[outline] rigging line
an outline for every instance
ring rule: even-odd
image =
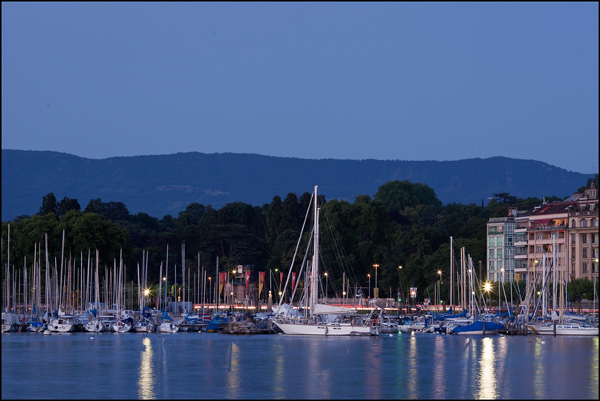
[[[310,213],[312,206],[308,206],[305,217],[295,249],[293,258],[289,269],[288,274],[284,288],[284,293],[287,288],[291,274],[298,251],[303,235]],[[313,193],[310,198],[309,205],[312,205],[314,199],[315,193]],[[283,297],[281,297],[279,302],[279,306],[281,306],[283,302]]]
[[[328,213],[324,213],[327,224],[332,240],[334,247],[334,254],[338,263],[343,271],[349,272],[349,277],[352,281],[356,282],[358,277],[356,272],[352,265],[350,264],[348,256],[341,244],[341,241],[337,232],[333,228],[333,223],[329,220]]]

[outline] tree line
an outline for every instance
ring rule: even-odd
[[[253,266],[251,281],[258,280],[258,271],[288,271],[312,194],[307,192],[302,194],[289,193],[284,199],[275,195],[269,205],[253,206],[241,202],[229,203],[219,209],[193,202],[175,217],[167,215],[160,219],[144,213],[131,214],[124,203],[92,199],[83,211],[76,199],[65,198],[58,202],[53,193],[45,195],[38,213],[32,216],[22,216],[2,224],[2,240],[6,245],[10,223],[10,265],[17,267],[32,263],[35,244],[44,252],[47,233],[49,261],[60,260],[63,249],[63,230],[65,234],[64,253],[86,263],[88,250],[99,250],[100,266],[112,266],[122,250],[127,280],[136,280],[137,266],[142,263],[143,253],[147,251],[148,281],[153,284],[159,281],[159,265],[165,261],[168,244],[170,268],[175,264],[195,272],[198,266],[214,271],[218,256],[220,271],[230,271],[237,265]],[[346,288],[374,288],[376,274],[381,297],[396,297],[398,289],[406,299],[409,287],[419,288],[419,297],[433,297],[439,269],[443,271],[442,280],[448,279],[450,260],[450,236],[456,249],[464,247],[475,263],[482,261],[484,277],[486,272],[486,225],[490,217],[506,217],[510,208],[526,210],[543,203],[539,198],[518,199],[506,193],[495,194],[487,205],[442,204],[433,189],[423,184],[395,180],[380,186],[374,196],[359,195],[353,203],[320,197],[322,227],[325,221],[328,228],[321,228],[320,251],[325,271],[330,271],[328,296],[340,295],[345,283]],[[2,245],[3,267],[8,263],[8,246]],[[181,243],[185,243],[185,264],[181,259]],[[553,196],[545,196],[546,201],[561,200]],[[341,265],[340,272],[333,274],[334,266]],[[180,282],[181,273],[177,270],[175,280]],[[449,298],[442,292],[443,300]]]

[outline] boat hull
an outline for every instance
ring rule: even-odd
[[[452,333],[462,335],[490,335],[497,334],[498,331],[504,328],[504,326],[500,324],[492,322],[486,322],[477,321],[465,326],[458,326],[453,328]]]
[[[373,335],[378,335],[377,329],[370,326],[362,326],[338,324],[311,324],[275,322],[274,323],[281,329],[284,334],[291,335],[307,335],[330,336],[350,336]]]
[[[530,326],[530,329],[535,333],[539,335],[558,335],[581,336],[599,336],[599,329],[596,327],[582,327],[575,325],[567,325],[557,324],[555,331],[553,326]]]

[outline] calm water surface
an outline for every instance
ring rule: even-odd
[[[91,341],[91,333],[54,334],[47,336],[40,333],[3,333],[2,338],[2,399],[197,399],[210,398],[245,399],[599,399],[599,338],[515,336],[464,336],[425,334],[370,337],[314,337],[275,335],[229,335],[209,333],[144,334],[138,333],[100,333]]]

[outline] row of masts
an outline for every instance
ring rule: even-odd
[[[100,313],[108,313],[138,307],[141,312],[154,298],[158,309],[165,307],[161,294],[163,290],[167,293],[168,245],[164,281],[160,280],[158,297],[148,291],[148,251],[144,250],[142,254],[142,266],[137,265],[137,295],[133,279],[128,286],[121,250],[118,263],[114,258],[112,269],[104,267],[101,281],[100,257],[99,250],[95,249],[95,259],[89,249],[86,259],[82,250],[78,258],[69,251],[68,258],[65,258],[65,231],[63,230],[60,262],[55,258],[51,265],[48,249],[48,235],[45,234],[43,252],[41,243],[35,243],[33,261],[29,261],[24,257],[22,269],[10,263],[10,225],[9,223],[7,242],[7,262],[5,266],[5,279],[3,283],[2,312],[13,312],[23,315],[50,313],[69,314],[82,313],[94,308]],[[200,254],[198,254],[198,274],[186,275],[185,262],[185,244],[182,244],[182,282],[184,290],[178,299],[184,303],[193,298],[198,303],[206,304],[208,296],[206,291],[207,271],[200,268]],[[163,277],[163,262],[160,266],[160,276]],[[176,280],[172,288],[177,288]]]
[[[537,318],[538,313],[542,318],[551,318],[562,323],[568,297],[565,275],[562,266],[566,265],[558,262],[555,243],[552,244],[553,253],[551,257],[547,254],[542,255],[541,270],[533,266],[526,276],[524,292],[517,291],[515,295],[517,304],[521,306],[520,312],[524,314],[526,320]],[[478,293],[485,310],[485,296],[483,296],[483,283],[475,277],[472,257],[466,254],[464,246],[460,250],[460,272],[456,272],[458,297],[458,304],[461,309],[466,309],[473,314],[478,307]],[[513,308],[515,304],[513,300],[513,289],[514,281],[510,279],[510,301],[503,282],[498,282],[498,306],[505,304],[507,308]],[[450,305],[453,305],[455,288],[453,284],[454,274],[454,252],[452,244],[452,237],[450,237]]]

